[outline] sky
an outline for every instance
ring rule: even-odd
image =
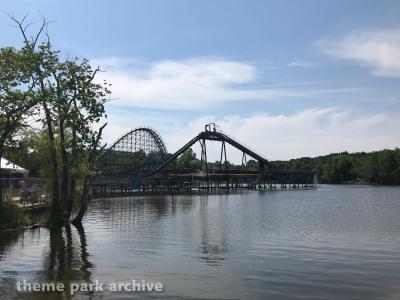
[[[353,152],[392,149],[400,145],[400,1],[341,1],[260,1],[250,0],[240,1],[206,0],[196,1],[176,0],[108,1],[0,0],[0,9],[21,18],[28,12],[32,32],[39,26],[42,14],[50,21],[49,32],[55,48],[60,49],[65,57],[74,56],[88,58],[94,66],[100,66],[103,71],[97,80],[105,79],[112,84],[112,100],[107,105],[108,123],[103,139],[109,144],[132,128],[149,126],[157,130],[165,141],[169,152],[173,153],[203,129],[205,124],[215,121],[224,132],[249,145],[270,160],[310,157],[344,151]],[[21,47],[21,37],[5,14],[0,13],[0,47],[10,46]],[[235,161],[241,159],[241,153],[230,150],[228,160]],[[218,144],[210,147],[216,159],[218,153]]]

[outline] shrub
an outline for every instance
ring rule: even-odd
[[[27,225],[28,221],[27,217],[23,209],[18,206],[16,202],[12,200],[11,194],[6,194],[4,200],[0,204],[0,229],[16,228],[22,225]]]

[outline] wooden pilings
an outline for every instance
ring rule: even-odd
[[[94,195],[120,194],[145,193],[151,193],[155,194],[162,193],[187,192],[199,191],[260,190],[273,191],[294,189],[292,190],[316,188],[317,184],[314,174],[289,174],[282,173],[274,176],[270,174],[263,175],[257,174],[230,174],[229,177],[222,174],[209,174],[208,177],[196,174],[188,175],[177,175],[177,174],[140,179],[140,184],[132,184],[133,180],[129,178],[122,178],[118,179],[112,178],[106,178],[100,179],[94,182],[92,191]]]

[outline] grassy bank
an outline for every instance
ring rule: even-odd
[[[23,209],[17,206],[17,204],[12,200],[11,196],[6,194],[4,198],[0,204],[0,230],[7,229],[14,229],[19,228],[25,226],[29,224],[29,219]]]

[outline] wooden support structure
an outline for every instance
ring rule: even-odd
[[[315,172],[309,171],[282,171],[274,173],[268,173],[260,174],[256,172],[250,172],[239,174],[226,169],[210,174],[204,173],[184,174],[175,174],[167,173],[148,178],[143,178],[139,186],[132,186],[132,178],[99,178],[94,181],[93,186],[93,195],[99,195],[145,193],[151,193],[155,194],[162,193],[191,192],[207,191],[252,190],[260,190],[273,191],[295,189],[293,190],[316,188],[317,184]]]

